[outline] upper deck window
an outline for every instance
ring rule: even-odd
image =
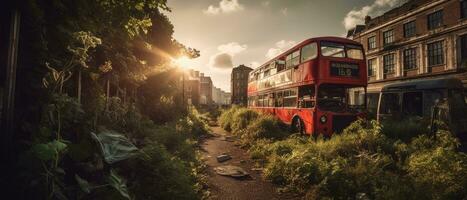
[[[336,57],[342,58],[345,57],[344,45],[342,44],[335,43],[331,42],[321,42],[321,53],[323,56]]]
[[[321,54],[324,56],[332,57],[345,58],[345,57],[353,59],[363,59],[363,50],[361,46],[347,44],[347,45],[331,42],[321,42]]]
[[[300,51],[298,50],[290,54],[286,57],[286,67],[288,68],[298,65],[300,62]]]
[[[312,43],[307,45],[303,47],[302,46],[301,53],[302,57],[301,58],[301,62],[304,62],[313,59],[317,57],[317,45],[316,43]]]

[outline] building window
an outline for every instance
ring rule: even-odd
[[[437,42],[431,43],[427,45],[428,55],[428,66],[433,66],[437,65],[444,64],[444,58],[443,41],[439,41]]]
[[[374,36],[370,37],[368,39],[368,49],[375,49],[376,47],[376,37]]]
[[[383,40],[384,38],[383,43],[385,45],[390,44],[394,42],[394,34],[393,30],[391,30],[383,32]]]
[[[409,70],[416,69],[417,68],[416,55],[416,48],[410,48],[412,49],[408,49],[404,50],[403,54],[404,64],[404,68],[405,70]]]
[[[410,21],[412,22],[409,22],[403,25],[404,29],[404,37],[406,38],[410,37],[415,36],[416,32],[416,25],[415,21]]]
[[[389,55],[384,55],[383,60],[383,73],[386,74],[390,74],[394,73],[394,69],[395,63],[394,58],[394,54],[387,54]]]
[[[371,77],[375,76],[376,74],[376,59],[369,59],[368,62],[368,66],[367,64],[368,70],[368,76]]]
[[[443,25],[443,12],[444,11],[441,10],[437,11],[428,15],[427,18],[428,28],[429,30],[437,28]]]
[[[462,0],[461,3],[461,18],[467,18],[467,0]]]
[[[460,63],[461,67],[467,67],[467,34],[460,37],[460,42],[461,50],[460,48],[461,54],[461,61]]]

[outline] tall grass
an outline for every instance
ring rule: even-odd
[[[448,132],[439,132],[434,136],[428,133],[426,127],[419,127],[420,123],[415,120],[399,124],[379,124],[375,121],[358,120],[345,129],[342,134],[334,135],[328,139],[321,138],[315,139],[293,135],[287,136],[285,132],[281,132],[281,123],[271,116],[259,114],[254,120],[250,120],[246,127],[236,132],[241,136],[242,142],[247,144],[251,157],[264,163],[264,177],[286,190],[305,195],[307,199],[360,199],[364,198],[375,199],[463,199],[467,197],[467,154],[456,151],[460,142]],[[246,111],[235,108],[229,115],[234,119],[228,118],[230,122],[241,121],[235,117],[245,116]],[[239,112],[244,114],[235,114]]]

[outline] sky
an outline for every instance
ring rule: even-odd
[[[254,68],[262,64],[275,56],[308,38],[324,36],[345,36],[346,30],[358,24],[362,24],[365,16],[369,15],[375,17],[394,7],[401,5],[405,0],[168,0],[168,4],[172,11],[166,13],[174,26],[174,38],[186,46],[200,50],[201,56],[188,62],[187,67],[197,70],[212,78],[214,86],[219,87],[225,91],[230,91],[230,77],[231,69],[241,64]]]

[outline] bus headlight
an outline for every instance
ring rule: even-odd
[[[324,115],[320,117],[320,122],[324,124],[325,123],[327,122],[327,117]]]

